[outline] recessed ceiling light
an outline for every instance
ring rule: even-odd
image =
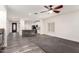
[[[33,14],[37,14],[39,13],[35,13]]]

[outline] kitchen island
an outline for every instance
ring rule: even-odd
[[[22,30],[22,37],[24,37],[35,36],[35,30]]]

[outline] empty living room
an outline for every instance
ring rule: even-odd
[[[78,29],[79,25],[79,5],[0,5],[0,53],[79,53],[79,27]]]

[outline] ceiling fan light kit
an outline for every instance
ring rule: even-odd
[[[51,11],[50,9],[49,13],[53,13],[52,9]]]

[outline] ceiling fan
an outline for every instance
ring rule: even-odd
[[[49,5],[47,6],[43,6],[49,10],[39,12],[42,13],[47,12],[51,10],[56,13],[58,13],[62,10],[60,9],[63,8],[63,5]]]
[[[43,6],[47,9],[49,10],[42,11],[39,13],[44,13],[50,11],[52,11],[56,13],[60,13],[61,12],[61,8],[63,8],[63,5],[50,5],[46,6]],[[36,13],[34,14],[39,14],[37,13]]]

